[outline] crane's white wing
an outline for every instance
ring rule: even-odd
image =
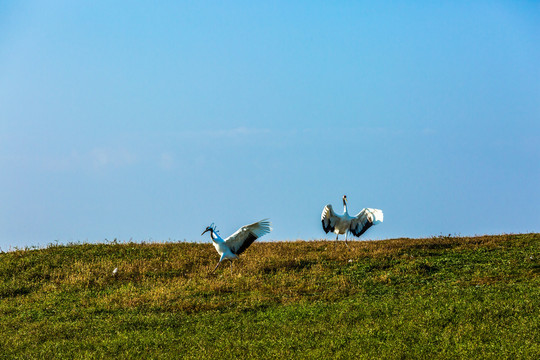
[[[271,225],[267,218],[258,222],[244,226],[239,229],[233,234],[226,239],[225,238],[225,243],[234,254],[238,255],[242,253],[258,238],[268,233],[272,230]]]
[[[382,210],[369,208],[365,208],[356,215],[356,217],[352,219],[349,230],[353,235],[358,237],[360,236],[373,225],[383,222],[383,214]]]
[[[341,217],[334,212],[331,204],[327,204],[324,208],[321,215],[321,219],[324,232],[326,233],[335,231],[335,227],[338,222],[339,222],[340,218]]]

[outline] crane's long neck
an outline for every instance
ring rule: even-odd
[[[217,233],[212,230],[211,231],[211,237],[212,241],[216,243],[221,243],[225,241],[217,234]]]
[[[348,215],[347,203],[345,199],[343,200],[344,210],[344,214],[347,215]]]

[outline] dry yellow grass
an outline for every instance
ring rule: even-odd
[[[540,234],[467,237],[436,237],[424,239],[396,239],[381,241],[352,241],[348,247],[341,241],[255,242],[230,268],[227,261],[214,273],[210,273],[219,257],[212,245],[188,243],[140,244],[134,243],[80,244],[0,254],[0,334],[0,347],[13,357],[48,357],[58,354],[68,357],[87,357],[101,347],[97,357],[171,357],[175,349],[195,358],[202,353],[217,358],[227,354],[233,357],[246,355],[237,348],[215,343],[215,334],[232,332],[237,337],[227,338],[228,343],[252,347],[249,354],[267,353],[286,358],[309,354],[314,358],[327,357],[342,351],[349,356],[359,356],[358,348],[372,357],[396,355],[407,356],[413,348],[417,357],[438,354],[468,358],[488,353],[528,358],[540,351],[529,339],[540,337],[535,316],[540,301],[539,284]],[[479,353],[477,344],[485,344]]]

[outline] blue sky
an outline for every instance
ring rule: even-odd
[[[176,1],[146,2],[2,1],[0,9],[0,249],[72,242],[99,242],[116,238],[122,241],[209,241],[199,235],[213,221],[225,236],[244,224],[270,217],[274,230],[265,240],[282,240],[334,238],[323,233],[319,216],[325,204],[331,203],[341,211],[341,195],[347,194],[351,214],[367,206],[384,210],[385,222],[367,231],[365,239],[379,239],[453,234],[468,235],[540,231],[540,3],[532,1],[456,1],[330,2]]]

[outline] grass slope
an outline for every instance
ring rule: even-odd
[[[425,239],[400,239],[372,242],[352,242],[348,248],[341,242],[327,241],[256,243],[234,264],[232,274],[227,263],[214,274],[208,274],[219,258],[211,244],[178,243],[174,244],[79,244],[5,253],[0,253],[0,358],[193,358],[354,358],[540,359],[540,234],[463,237],[440,237]]]

